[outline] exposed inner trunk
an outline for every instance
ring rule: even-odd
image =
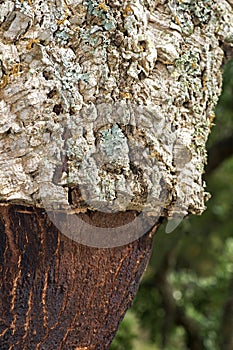
[[[1,350],[12,349],[19,350],[34,349],[39,350],[108,349],[117,329],[119,323],[133,299],[137,291],[140,279],[150,256],[153,236],[148,233],[136,241],[125,246],[109,249],[98,249],[81,245],[69,239],[60,233],[50,221],[43,210],[30,207],[11,205],[2,205],[0,209],[0,281],[1,285],[0,302],[0,344]],[[95,215],[95,224],[106,222],[101,214]],[[111,217],[111,225],[122,220],[120,213],[115,218]],[[128,219],[135,213],[128,213]]]

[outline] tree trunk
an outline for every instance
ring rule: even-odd
[[[16,1],[0,1],[0,144],[1,262],[1,349],[69,349],[107,349],[120,321],[131,302],[150,254],[152,235],[162,217],[173,218],[166,230],[170,231],[189,213],[200,214],[205,208],[206,194],[202,178],[206,155],[205,145],[214,117],[213,111],[221,90],[221,67],[224,51],[219,47],[233,42],[233,24],[232,1],[219,1],[137,0],[133,2],[82,0]]]
[[[13,349],[17,350],[32,349],[42,350],[59,349],[65,350],[78,349],[108,349],[119,323],[133,299],[138,288],[139,282],[151,252],[152,235],[146,234],[138,240],[126,246],[109,249],[100,249],[84,246],[72,241],[60,233],[50,221],[43,210],[30,207],[5,205],[0,207],[0,237],[1,241],[0,250],[1,265],[0,276],[1,285],[0,314],[0,338],[1,350]],[[115,221],[123,219],[118,217]]]

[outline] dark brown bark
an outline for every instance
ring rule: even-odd
[[[138,240],[125,246],[108,249],[98,249],[81,245],[62,235],[50,221],[43,210],[30,207],[11,205],[0,206],[0,284],[1,288],[0,301],[0,350],[61,350],[108,349],[117,329],[119,323],[132,301],[137,291],[140,279],[150,256],[152,244],[152,234],[147,233]],[[118,214],[114,221],[122,220]]]

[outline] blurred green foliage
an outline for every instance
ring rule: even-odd
[[[119,327],[117,336],[111,346],[111,350],[126,350],[124,349],[130,350],[134,350],[133,342],[137,337],[137,333],[136,333],[138,326],[137,328],[137,323],[136,318],[133,313],[129,310],[126,315],[123,322],[121,323]]]
[[[117,335],[110,349],[115,350],[154,350],[158,349],[175,350],[187,349],[185,338],[185,328],[176,324],[175,320],[171,320],[169,329],[165,330],[165,320],[170,317],[166,313],[162,299],[156,284],[157,273],[160,269],[165,256],[171,251],[175,256],[173,264],[168,275],[168,279],[176,305],[182,308],[187,316],[196,322],[200,329],[200,334],[204,343],[204,349],[211,350],[219,348],[223,309],[229,294],[229,286],[233,278],[233,217],[232,213],[233,205],[233,156],[221,164],[207,179],[207,191],[211,193],[212,197],[207,204],[207,209],[203,215],[198,217],[193,216],[183,221],[181,225],[171,234],[165,234],[165,226],[161,227],[154,239],[154,247],[151,259],[132,307],[127,313],[120,327]],[[224,79],[223,90],[219,103],[216,109],[216,118],[215,122],[217,126],[213,128],[208,145],[209,146],[229,135],[233,130],[233,59],[225,67],[223,74]],[[166,334],[166,340],[165,345],[163,339]]]

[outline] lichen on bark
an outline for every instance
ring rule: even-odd
[[[12,1],[7,0],[0,3],[0,99],[0,201],[22,203],[43,207],[43,201],[56,208],[69,206],[69,189],[79,186],[81,190],[80,199],[80,212],[87,209],[138,210],[145,210],[153,214],[159,206],[163,208],[163,215],[171,216],[175,214],[201,213],[205,207],[206,192],[203,186],[202,176],[206,157],[205,145],[214,117],[214,108],[221,90],[221,69],[223,54],[221,42],[233,42],[233,14],[230,2],[217,0],[121,1],[84,1],[62,0],[42,2],[38,0]]]

